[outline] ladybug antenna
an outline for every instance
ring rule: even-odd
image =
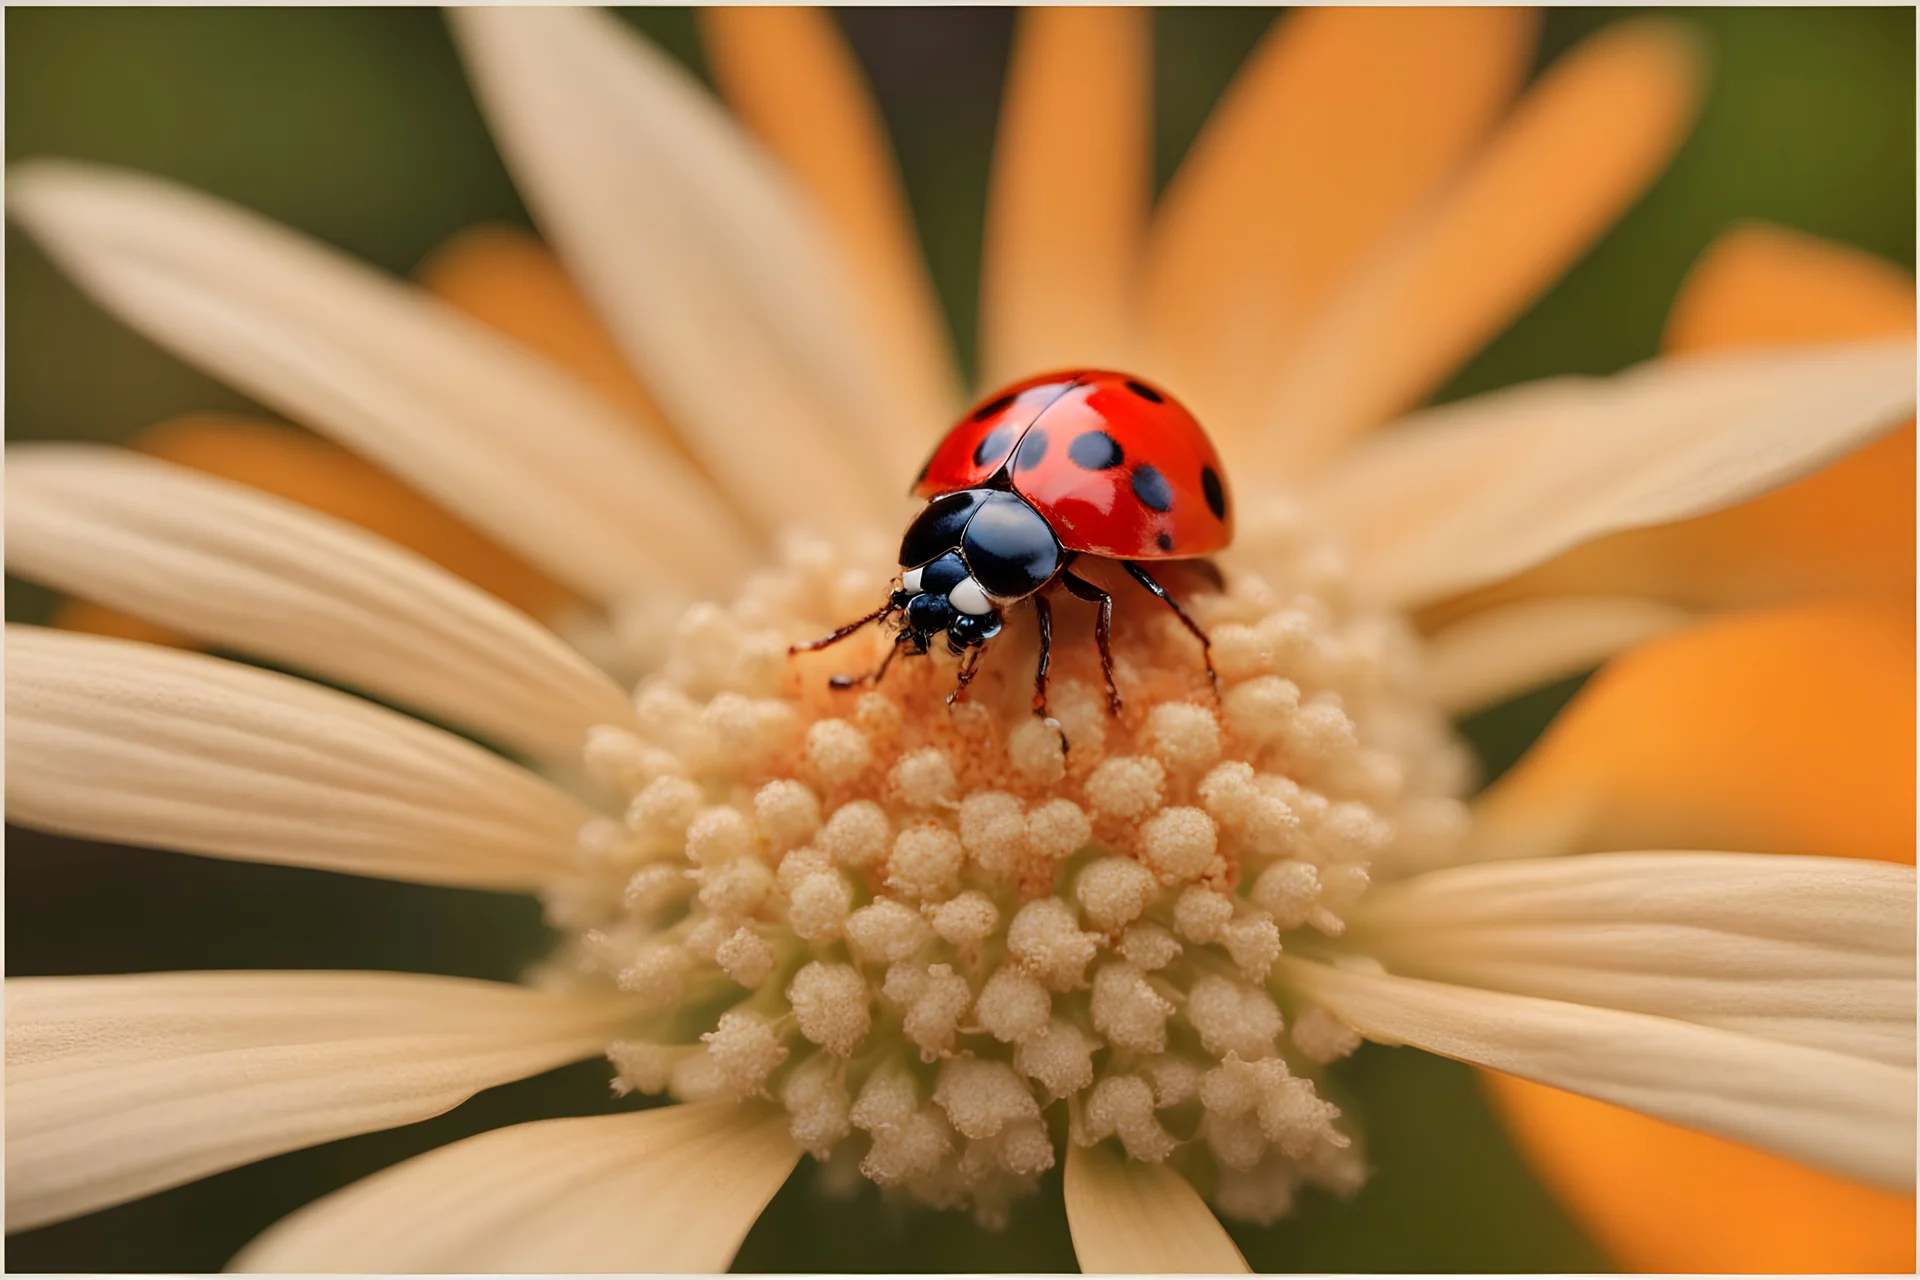
[[[829,678],[829,686],[840,691],[866,684],[878,685],[894,659],[912,639],[911,633],[903,630],[896,637],[895,641],[875,670],[864,676],[853,676],[837,674]]]
[[[789,656],[804,652],[820,650],[839,643],[869,624],[883,620],[896,610],[897,606],[890,596],[888,601],[875,611],[839,628],[827,635],[815,640],[790,645],[788,651]]]

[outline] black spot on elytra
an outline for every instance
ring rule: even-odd
[[[1172,505],[1172,491],[1163,474],[1150,464],[1142,463],[1135,467],[1131,479],[1131,486],[1136,496],[1145,506],[1157,512],[1168,512]]]
[[[1202,468],[1201,482],[1207,505],[1217,519],[1225,520],[1227,506],[1225,493],[1219,475],[1210,465]]]
[[[1124,459],[1124,453],[1118,442],[1104,430],[1089,430],[1075,437],[1069,445],[1068,456],[1073,463],[1083,469],[1091,471],[1110,469],[1121,464]]]
[[[1172,536],[1168,533],[1162,532],[1157,535],[1156,542],[1161,551],[1166,552],[1173,550],[1174,542]]]
[[[1162,394],[1142,383],[1134,380],[1126,380],[1124,384],[1127,389],[1136,395],[1153,403],[1164,403],[1165,398]]]
[[[1013,444],[1017,431],[1011,423],[1003,423],[993,429],[978,442],[972,456],[975,465],[983,467],[997,465],[1005,456]]]
[[[977,422],[984,421],[1007,408],[1015,398],[1014,394],[1010,393],[1001,396],[975,410],[970,419]]]
[[[1049,441],[1045,430],[1034,426],[1023,438],[1018,449],[1014,464],[1015,472],[1027,472],[1038,466],[1044,459],[1048,449]]]

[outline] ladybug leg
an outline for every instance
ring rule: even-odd
[[[1048,681],[1051,653],[1051,606],[1043,596],[1035,595],[1032,599],[1037,621],[1039,640],[1039,649],[1035,680],[1035,689],[1032,706],[1035,714],[1045,718],[1049,715],[1047,697]]]
[[[1115,683],[1111,643],[1113,604],[1111,595],[1096,585],[1063,570],[1060,581],[1068,591],[1079,599],[1097,604],[1099,608],[1096,626],[1096,637],[1108,696],[1110,713],[1118,717],[1123,703]]]
[[[894,644],[874,671],[864,676],[833,675],[829,680],[830,687],[837,689],[848,689],[864,684],[878,685],[894,659],[903,649],[911,637],[909,632],[903,631],[897,636]]]
[[[891,598],[876,611],[837,629],[828,635],[812,641],[790,645],[788,651],[789,655],[826,648],[838,643],[867,625],[882,620],[896,610]]]
[[[1190,617],[1179,603],[1138,563],[1123,560],[1124,567],[1133,578],[1170,608],[1189,632],[1197,638],[1202,645],[1207,673],[1218,697],[1220,690],[1220,684],[1212,663],[1210,641],[1205,631]]]
[[[976,674],[983,651],[982,646],[969,649],[959,668],[956,688],[946,697],[946,702],[950,705],[964,698],[966,689]]]

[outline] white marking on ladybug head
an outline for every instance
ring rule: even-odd
[[[993,608],[984,591],[976,581],[970,577],[964,579],[948,591],[948,598],[953,607],[962,613],[976,616],[991,613]]]
[[[921,590],[922,568],[914,568],[903,572],[902,577],[902,589],[913,594],[918,594]]]

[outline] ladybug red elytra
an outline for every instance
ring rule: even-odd
[[[815,641],[793,646],[791,652],[825,648],[871,623],[902,617],[894,646],[870,676],[832,678],[836,688],[878,681],[899,652],[922,655],[943,631],[951,653],[964,657],[953,701],[971,680],[985,643],[1001,631],[1003,610],[1028,599],[1035,609],[1040,643],[1033,708],[1046,715],[1052,608],[1043,591],[1054,584],[1100,608],[1096,630],[1111,710],[1120,710],[1110,649],[1113,603],[1108,592],[1072,572],[1074,560],[1083,555],[1113,560],[1175,613],[1202,645],[1210,678],[1213,674],[1207,635],[1139,562],[1201,558],[1229,545],[1234,527],[1230,499],[1219,457],[1197,420],[1166,392],[1124,372],[1077,370],[1034,376],[987,398],[945,434],[911,491],[930,500],[906,530],[900,551],[901,580],[880,609]]]

